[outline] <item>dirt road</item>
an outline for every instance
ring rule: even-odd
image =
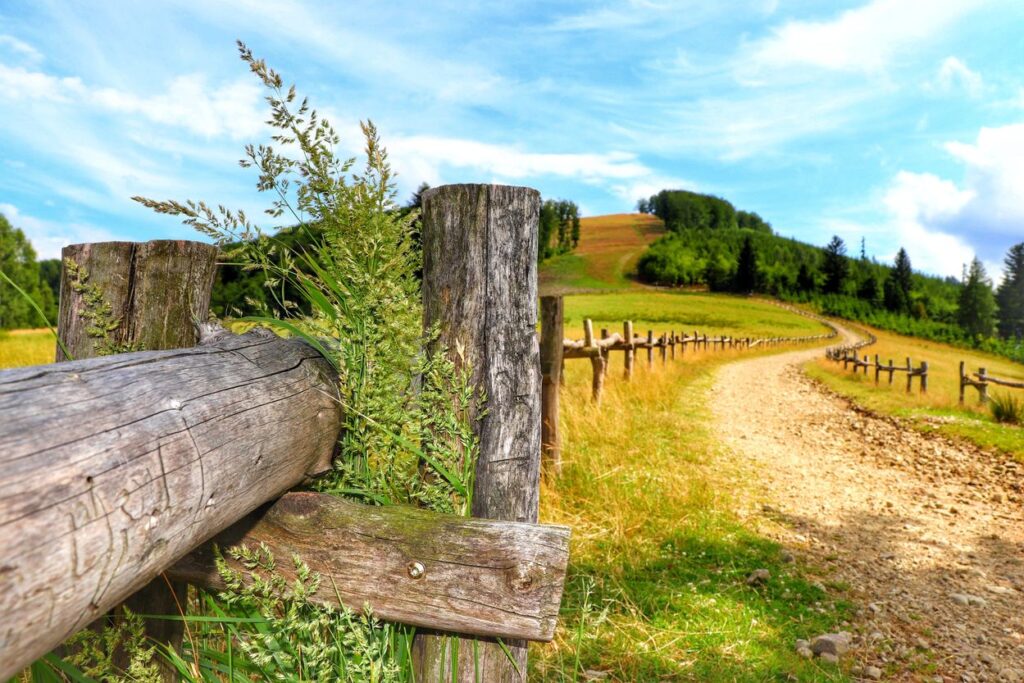
[[[822,352],[811,350],[740,361],[723,367],[717,376],[712,405],[726,443],[761,476],[758,493],[766,504],[759,513],[767,529],[798,557],[825,569],[829,581],[847,583],[859,607],[853,651],[843,658],[851,665],[882,668],[884,681],[1024,681],[1024,465],[936,436],[925,436],[890,419],[862,413],[806,378],[798,367]]]

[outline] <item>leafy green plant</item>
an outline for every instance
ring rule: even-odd
[[[1009,394],[995,394],[989,399],[990,409],[995,420],[1000,423],[1018,425],[1024,423],[1024,402]]]
[[[345,418],[334,470],[313,483],[313,488],[375,505],[410,504],[446,512],[470,514],[477,447],[470,415],[481,415],[483,397],[470,385],[471,367],[446,349],[436,348],[436,330],[424,332],[418,269],[422,260],[413,238],[417,213],[398,210],[393,174],[373,123],[363,123],[365,167],[355,171],[355,160],[335,156],[340,140],[334,129],[241,42],[239,55],[268,90],[273,145],[247,145],[241,166],[258,171],[257,189],[272,196],[267,216],[292,222],[286,233],[302,232],[303,240],[281,239],[281,231],[263,231],[245,213],[197,201],[160,201],[135,196],[135,200],[160,213],[177,216],[228,250],[224,255],[231,264],[259,273],[274,306],[262,305],[261,314],[241,319],[300,338],[319,351],[335,367]],[[193,627],[180,652],[161,647],[159,651],[186,680],[319,680],[386,681],[411,680],[412,627],[379,622],[367,612],[314,605],[308,597],[331,588],[298,558],[290,558],[299,577],[291,585],[276,575],[276,561],[265,548],[232,548],[225,552],[243,565],[245,577],[220,563],[228,589],[217,595],[197,590],[183,619]],[[94,325],[102,331],[110,324],[100,307]],[[87,274],[79,272],[82,286],[87,288]]]

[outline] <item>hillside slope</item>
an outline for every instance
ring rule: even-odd
[[[542,294],[559,294],[603,290],[618,290],[642,286],[626,276],[635,268],[636,262],[648,246],[665,233],[662,221],[654,216],[643,214],[613,214],[582,219],[579,245],[574,253],[549,259],[540,267],[540,289]]]

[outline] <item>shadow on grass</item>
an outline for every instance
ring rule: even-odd
[[[795,652],[794,641],[837,629],[852,611],[850,604],[829,594],[807,574],[807,568],[787,560],[779,545],[732,523],[713,518],[666,531],[656,552],[637,550],[636,556],[647,556],[641,562],[626,561],[611,570],[606,566],[584,564],[573,566],[562,610],[567,653],[561,657],[560,666],[543,667],[541,680],[587,680],[585,670],[606,672],[610,681],[833,681],[848,680],[836,666],[803,660]],[[764,585],[749,586],[746,579],[757,569],[767,569],[772,576]],[[576,656],[580,663],[573,672]]]

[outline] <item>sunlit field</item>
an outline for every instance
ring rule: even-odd
[[[619,290],[640,286],[626,276],[635,268],[636,262],[647,246],[665,232],[662,221],[654,216],[643,214],[616,214],[582,219],[579,244],[574,253],[556,257],[545,262],[540,269],[540,286],[542,293],[551,294],[598,290]]]
[[[52,333],[48,329],[40,330],[26,330],[0,331],[0,369],[52,363],[55,358],[55,341]]]
[[[908,355],[916,368],[922,360],[929,362],[929,383],[927,395],[920,394],[916,377],[913,393],[907,395],[905,374],[897,373],[892,386],[888,386],[887,373],[882,373],[878,388],[874,383],[874,370],[870,368],[867,376],[842,369],[842,364],[821,359],[808,366],[808,372],[814,377],[823,381],[831,388],[854,399],[870,409],[909,418],[918,427],[928,430],[937,429],[948,434],[967,438],[985,447],[997,447],[1024,459],[1024,428],[995,423],[988,407],[979,404],[977,390],[967,386],[964,406],[958,406],[959,384],[959,362],[964,359],[969,374],[984,366],[990,375],[1024,382],[1024,366],[1002,358],[974,351],[872,329],[879,342],[858,352],[862,356],[866,354],[873,361],[876,353],[884,364],[893,359],[897,365],[905,363]],[[1024,401],[1024,390],[989,386],[990,395],[1010,394]]]
[[[615,354],[600,409],[589,403],[590,363],[568,360],[566,385],[562,392],[563,470],[560,478],[547,477],[542,490],[542,521],[573,526],[570,573],[556,643],[534,647],[530,668],[538,681],[582,680],[586,671],[602,671],[619,681],[693,680],[697,681],[846,680],[838,669],[802,659],[794,652],[793,641],[837,628],[851,613],[841,590],[813,567],[785,562],[778,546],[741,523],[738,511],[748,504],[757,475],[736,463],[717,443],[707,409],[708,392],[715,366],[756,352],[730,351],[690,355],[647,370],[641,362],[632,382],[622,380],[621,354]],[[747,575],[756,569],[767,568],[774,578],[768,586],[754,589],[746,584]],[[770,324],[751,319],[746,329],[772,331]],[[718,302],[723,315],[743,316],[726,302]],[[587,299],[573,303],[576,311],[587,310]],[[790,328],[773,330],[781,336]]]
[[[581,334],[584,317],[594,320],[595,330],[605,327],[611,332],[622,332],[623,320],[633,320],[635,333],[644,334],[651,328],[656,334],[673,330],[690,333],[696,329],[702,334],[757,338],[773,336],[787,337],[806,336],[828,333],[829,329],[815,321],[772,304],[763,299],[717,294],[650,289],[609,294],[584,294],[565,297],[565,327],[577,336]]]

